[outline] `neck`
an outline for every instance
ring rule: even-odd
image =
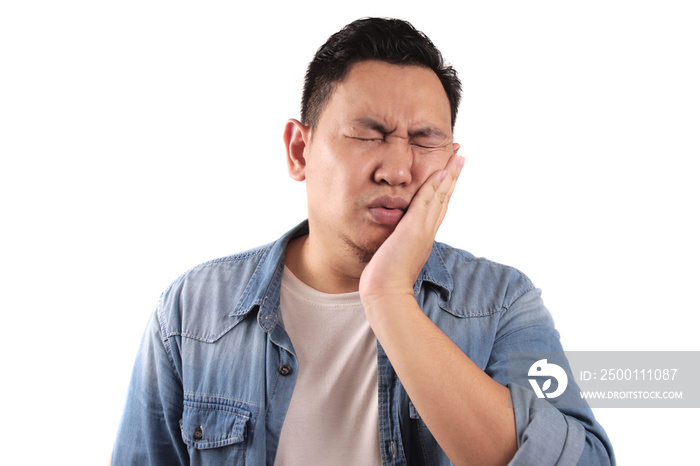
[[[329,251],[313,239],[311,235],[307,235],[291,240],[287,246],[285,264],[298,279],[316,290],[334,294],[358,291],[360,276],[366,264],[362,263],[342,248],[335,248],[335,251]]]

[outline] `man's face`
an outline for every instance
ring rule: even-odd
[[[459,146],[452,141],[450,103],[437,75],[429,69],[416,66],[401,66],[373,60],[354,63],[343,81],[337,83],[316,124],[311,130],[305,153],[306,165],[304,171],[307,188],[309,218],[312,234],[325,247],[346,249],[363,262],[367,262],[382,243],[391,234],[419,188],[432,173],[443,168]]]

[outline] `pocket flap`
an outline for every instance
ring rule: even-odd
[[[232,406],[211,404],[204,406],[198,402],[196,407],[185,403],[183,417],[180,424],[183,441],[188,445],[201,450],[225,446],[243,442],[246,435],[246,426],[251,417],[251,412]]]

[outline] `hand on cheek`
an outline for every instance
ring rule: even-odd
[[[448,161],[445,168],[431,174],[415,195],[407,211],[393,232],[377,251],[362,273],[359,290],[363,301],[391,295],[413,294],[413,284],[429,256],[435,236],[446,213],[450,198],[465,161],[464,157],[455,154]]]

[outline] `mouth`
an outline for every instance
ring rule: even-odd
[[[373,220],[381,225],[396,226],[402,218],[408,207],[410,202],[398,197],[382,196],[372,201],[368,206],[370,215]]]

